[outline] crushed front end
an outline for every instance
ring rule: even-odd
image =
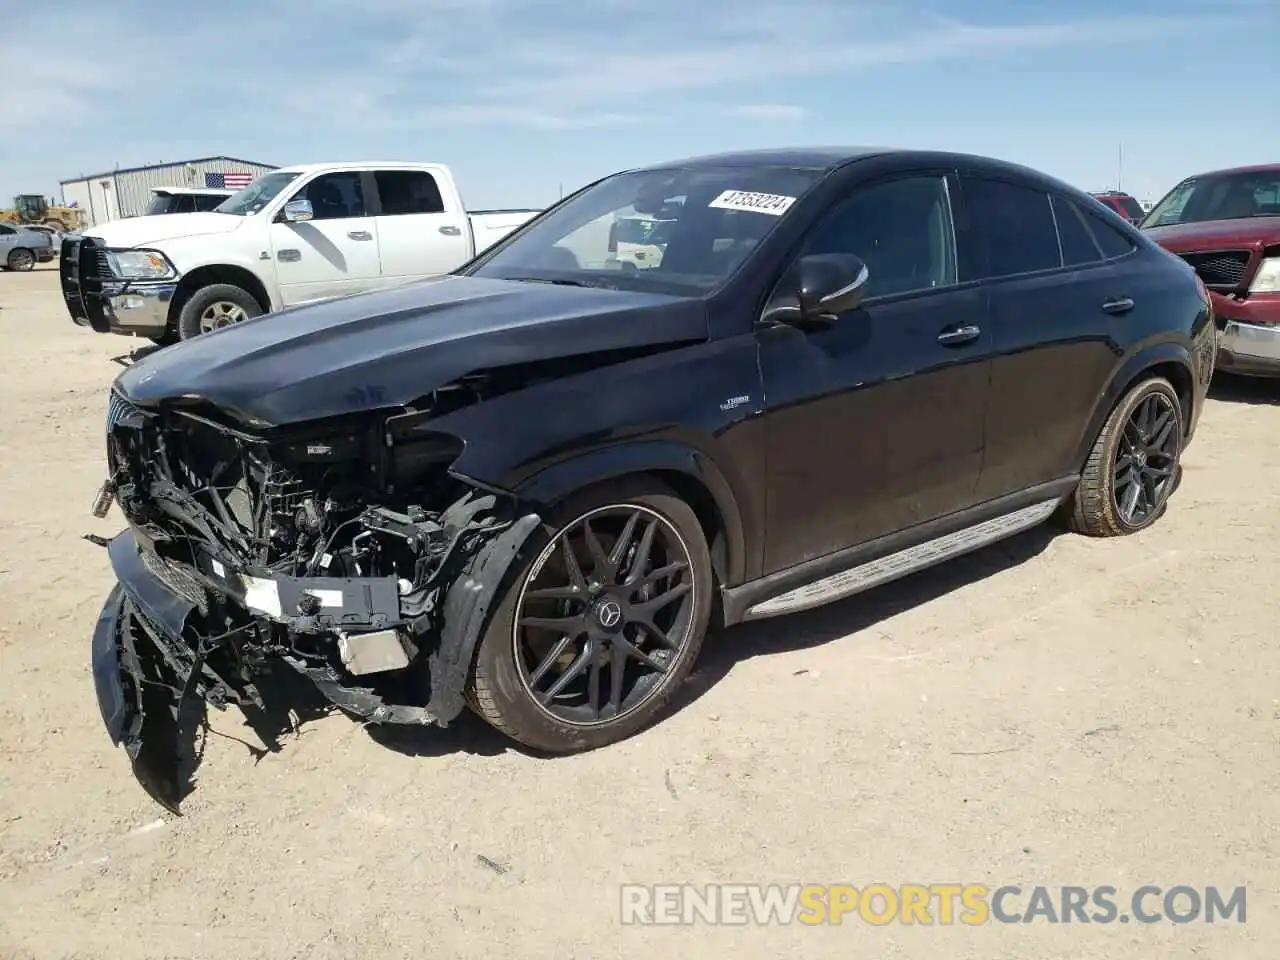
[[[118,583],[105,604],[93,637],[93,668],[99,703],[113,742],[125,746],[139,781],[154,799],[176,813],[183,794],[183,745],[192,734],[192,705],[241,706],[247,715],[270,707],[262,677],[282,663],[309,679],[331,704],[374,723],[447,725],[462,710],[472,651],[507,567],[540,521],[505,496],[477,489],[447,470],[462,448],[454,438],[430,432],[431,405],[287,429],[253,428],[223,412],[191,401],[142,408],[113,390],[107,421],[108,475],[93,508],[100,517],[116,502],[130,526],[107,545]]]

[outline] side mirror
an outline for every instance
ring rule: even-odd
[[[858,256],[841,254],[822,254],[803,257],[797,264],[798,287],[796,294],[802,319],[832,317],[856,309],[864,297],[869,274],[865,264]]]
[[[283,220],[287,222],[297,222],[308,221],[313,218],[313,209],[309,201],[305,198],[296,198],[287,202],[283,209]]]
[[[792,265],[785,275],[761,319],[764,324],[791,324],[825,326],[838,315],[856,309],[864,297],[869,275],[865,264],[858,256],[841,254],[822,254],[803,257]]]

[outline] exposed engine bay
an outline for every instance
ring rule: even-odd
[[[485,607],[510,559],[540,521],[534,513],[521,514],[509,496],[477,489],[447,472],[462,446],[454,437],[431,432],[426,423],[447,410],[479,400],[474,385],[463,383],[433,394],[424,405],[281,430],[253,430],[209,406],[172,404],[143,409],[112,392],[107,425],[109,476],[93,508],[101,517],[117,502],[131,528],[108,545],[125,594],[110,638],[95,638],[95,674],[109,644],[116,652],[124,699],[113,736],[128,748],[138,777],[157,800],[176,812],[179,788],[169,781],[173,757],[148,754],[146,740],[171,745],[173,737],[145,727],[182,724],[183,700],[198,697],[215,706],[264,706],[256,675],[271,661],[282,661],[311,680],[333,705],[375,723],[446,724],[462,710],[465,675]]]

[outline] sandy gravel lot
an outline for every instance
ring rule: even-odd
[[[1186,479],[1163,522],[1141,537],[1103,543],[1044,530],[829,609],[714,636],[681,710],[645,736],[586,757],[545,761],[514,751],[477,721],[405,737],[370,731],[339,715],[312,721],[258,763],[234,737],[253,738],[236,714],[219,714],[185,818],[171,818],[147,799],[102,731],[88,664],[88,634],[112,580],[105,552],[79,537],[117,532],[120,514],[95,522],[87,508],[101,476],[105,391],[129,342],[72,327],[62,311],[53,268],[0,278],[0,958],[550,958],[678,957],[1001,958],[1272,958],[1280,938],[1280,644],[1280,384],[1223,384],[1186,459]],[[872,926],[851,915],[840,927],[638,927],[619,924],[619,883],[853,883],[1114,884],[1123,899],[1141,884],[1248,887],[1247,923]]]

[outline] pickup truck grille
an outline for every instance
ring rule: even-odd
[[[1250,251],[1234,250],[1183,254],[1181,256],[1197,273],[1208,288],[1222,291],[1233,290],[1242,285],[1251,255]]]
[[[78,235],[71,235],[63,239],[59,266],[62,295],[70,317],[77,325],[88,326],[99,332],[108,332],[110,328],[100,301],[103,288],[103,281],[113,279],[113,274],[107,261],[105,249],[97,239]]]

